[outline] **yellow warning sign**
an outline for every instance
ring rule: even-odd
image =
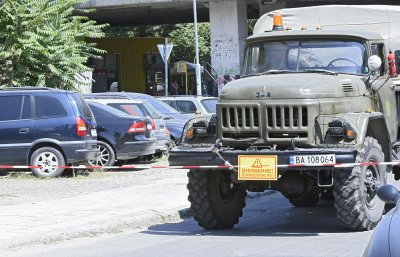
[[[277,155],[267,155],[269,156],[261,155],[238,155],[238,180],[277,180]]]

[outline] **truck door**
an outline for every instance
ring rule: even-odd
[[[393,85],[392,81],[385,72],[387,65],[386,59],[384,53],[384,44],[378,43],[374,44],[371,44],[371,49],[372,55],[377,55],[381,58],[382,62],[382,66],[380,71],[381,75],[378,79],[373,80],[372,84],[372,88],[376,91],[378,91],[378,107],[380,111],[384,114],[386,123],[389,133],[392,142],[396,141],[397,137],[398,129],[398,125],[397,109],[395,92],[392,86]]]

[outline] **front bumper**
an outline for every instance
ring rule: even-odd
[[[222,149],[218,152],[222,157],[232,165],[238,165],[238,155],[276,155],[278,158],[278,165],[286,165],[290,164],[290,155],[311,155],[336,154],[336,163],[341,164],[350,163],[354,163],[357,153],[356,149],[325,148],[300,148],[295,150],[242,150]],[[171,150],[169,154],[169,164],[172,166],[212,166],[225,165],[224,161],[219,158],[213,151],[213,147],[201,148],[193,148],[178,146]],[[304,166],[292,167],[280,167],[279,170],[296,169],[304,170],[315,169],[332,169],[332,167],[326,166]]]

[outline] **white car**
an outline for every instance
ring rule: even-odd
[[[216,114],[216,106],[218,99],[217,97],[190,96],[171,96],[169,97],[160,97],[159,99],[166,103],[183,114],[187,114],[189,116],[193,116],[197,113],[204,114]]]

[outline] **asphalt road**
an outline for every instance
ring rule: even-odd
[[[361,256],[372,232],[350,232],[344,229],[336,218],[332,201],[322,201],[314,208],[294,208],[280,193],[272,192],[266,192],[261,194],[253,194],[248,199],[244,214],[239,223],[234,229],[222,231],[207,231],[198,226],[196,222],[192,219],[183,220],[177,223],[169,223],[157,225],[143,229],[134,230],[91,238],[83,238],[46,245],[36,245],[23,249],[19,249],[17,256],[34,257],[131,257],[137,256],[144,257],[148,256],[155,257],[169,256],[178,257],[214,257],[251,256],[298,257],[307,256],[330,257],[338,256],[347,257]],[[391,178],[389,182],[400,188],[400,182],[394,182]]]
[[[178,223],[157,225],[143,230],[131,231],[120,234],[104,236],[100,238],[81,239],[48,246],[42,246],[25,250],[30,253],[22,256],[39,257],[70,257],[77,256],[94,257],[173,256],[179,257],[212,256],[320,256],[328,257],[339,256],[360,256],[372,232],[349,232],[343,229],[336,219],[332,202],[324,201],[314,208],[294,208],[278,193],[269,193],[256,198],[249,199],[244,214],[239,224],[233,230],[219,231],[208,231],[201,229],[193,219],[184,220]]]

